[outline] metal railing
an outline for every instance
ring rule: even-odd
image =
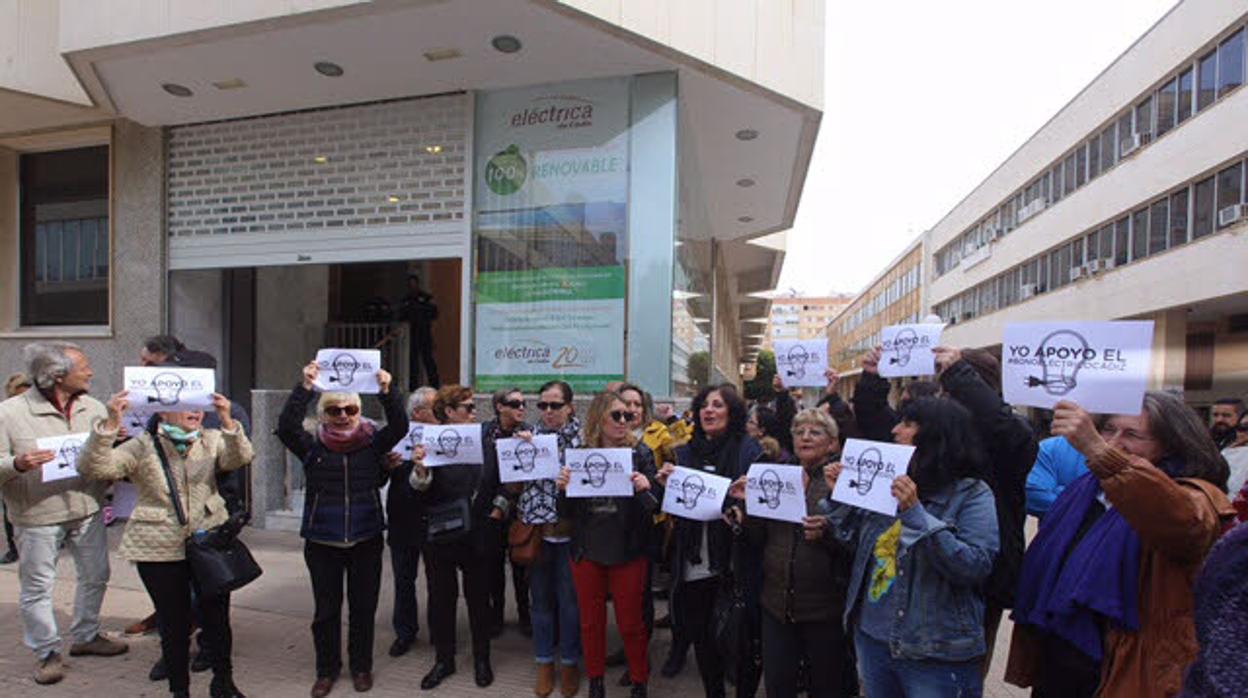
[[[413,368],[410,364],[410,347],[411,335],[409,324],[405,322],[371,323],[329,323],[325,325],[323,346],[347,349],[381,349],[382,367],[393,375],[394,384],[405,388],[409,383],[410,372]]]

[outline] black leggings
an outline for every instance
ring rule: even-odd
[[[798,695],[799,669],[802,658],[806,660],[808,675],[807,689],[809,698],[832,698],[843,695],[841,671],[844,665],[845,640],[839,616],[827,621],[785,623],[775,618],[770,612],[762,610],[762,643],[764,678],[767,696],[779,698]]]
[[[140,577],[149,594],[155,608],[161,641],[162,654],[168,673],[170,692],[189,690],[189,637],[192,619],[191,586],[192,582],[189,563],[185,561],[171,562],[138,562],[136,566]],[[231,671],[232,635],[229,620],[229,594],[212,598],[200,596],[198,600],[204,635],[213,649],[211,656],[214,675],[229,675]]]

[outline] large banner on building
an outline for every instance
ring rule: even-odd
[[[568,381],[576,392],[600,390],[606,382],[624,379],[625,276],[623,266],[480,273],[477,286],[476,389],[486,391],[514,386],[531,393],[543,383],[557,378]]]
[[[575,390],[591,392],[624,375],[626,273],[622,264],[627,248],[629,78],[611,78],[488,92],[477,95],[474,185],[474,233],[477,244],[477,270],[475,282],[475,387],[482,392],[515,385],[528,393],[550,379],[566,379]]]

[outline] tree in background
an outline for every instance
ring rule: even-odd
[[[692,353],[688,356],[687,367],[687,375],[695,390],[699,390],[710,383],[711,367],[710,354],[706,351],[700,351]]]
[[[773,351],[764,349],[759,352],[756,362],[756,370],[754,378],[745,383],[745,399],[750,400],[757,400],[764,401],[769,400],[774,396],[773,383],[776,372],[775,357]]]

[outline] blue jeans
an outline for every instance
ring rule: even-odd
[[[558,640],[560,663],[570,666],[578,664],[581,658],[580,623],[576,594],[570,567],[570,542],[554,543],[543,541],[539,557],[528,569],[531,598],[531,616],[535,657],[538,664],[554,663],[556,636]]]
[[[903,659],[891,657],[888,645],[856,630],[855,637],[860,677],[866,694],[872,698],[981,698],[983,693],[982,658],[966,662]]]

